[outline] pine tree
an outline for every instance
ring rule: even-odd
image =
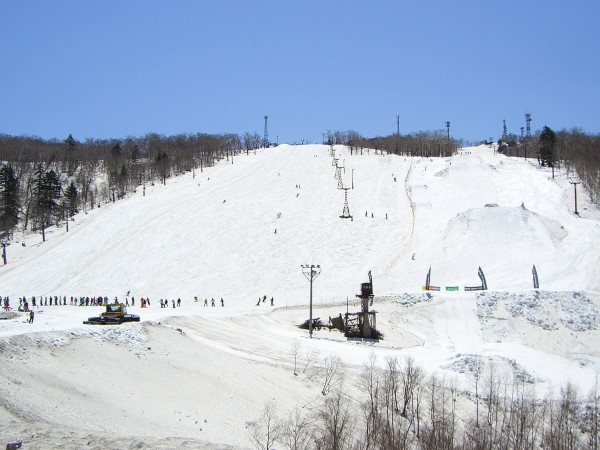
[[[59,205],[57,201],[61,195],[61,187],[59,178],[54,170],[45,171],[41,163],[36,172],[36,176],[35,195],[37,218],[41,226],[43,239],[45,241],[45,227],[50,224],[52,219],[58,216],[60,213]]]
[[[78,211],[77,204],[78,196],[78,192],[76,187],[72,181],[67,187],[64,192],[65,201],[67,210],[67,218],[74,216]]]
[[[554,168],[557,161],[556,148],[557,138],[555,132],[545,125],[539,138],[540,150],[540,161],[542,166],[552,167],[553,179],[554,177]]]
[[[12,166],[4,164],[0,169],[0,230],[9,233],[18,224],[19,212],[21,207],[19,197],[19,181]]]
[[[66,144],[66,150],[67,170],[69,175],[73,175],[76,168],[75,157],[76,142],[70,133],[69,136],[65,139],[64,143]]]

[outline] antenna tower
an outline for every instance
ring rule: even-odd
[[[526,113],[525,115],[526,119],[526,137],[529,138],[531,137],[531,115],[530,113]]]
[[[397,122],[397,134],[399,137],[400,132],[399,134],[399,128],[400,116],[398,115],[396,116]]]
[[[508,135],[506,123],[506,120],[503,120],[503,135],[501,136],[506,137]]]
[[[268,123],[267,125],[268,117],[266,114],[264,117],[265,123],[264,128],[263,147],[267,148],[268,147],[269,147],[268,128]]]

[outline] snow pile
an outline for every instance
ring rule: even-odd
[[[559,330],[559,322],[571,330],[578,331],[597,330],[600,323],[600,318],[597,306],[583,292],[536,291],[511,293],[507,292],[481,292],[477,294],[477,306],[478,316],[483,324],[493,319],[501,305],[513,318],[522,317],[532,324],[545,330]]]
[[[464,354],[458,353],[454,359],[449,363],[444,365],[443,367],[448,370],[459,373],[463,374],[467,373],[474,374],[481,370],[483,366],[483,363],[481,355],[469,354]]]
[[[387,301],[398,304],[403,306],[407,306],[414,305],[420,303],[433,301],[433,295],[428,292],[426,293],[404,293],[400,295],[396,296],[391,296],[377,297],[378,300]]]
[[[98,341],[115,343],[123,345],[131,349],[138,350],[145,348],[148,340],[148,337],[143,328],[144,327],[130,326],[124,324],[119,326],[98,326],[87,329],[89,335]]]
[[[484,357],[474,354],[459,354],[449,363],[444,365],[443,368],[461,374],[469,374],[473,377],[483,377],[483,375],[493,364],[499,370],[511,375],[513,380],[520,383],[534,384],[543,381],[539,378],[531,374],[520,364],[514,358],[502,357]]]

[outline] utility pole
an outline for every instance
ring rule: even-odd
[[[268,130],[268,124],[267,126],[268,116],[266,115],[264,116],[265,124],[264,128],[263,147],[265,148],[269,147]]]
[[[396,118],[397,120],[397,134],[399,137],[400,132],[399,134],[399,123],[400,117],[398,114]]]
[[[574,186],[574,209],[575,207],[574,213],[577,215],[579,215],[577,208],[577,185],[582,183],[581,182],[581,181],[577,179],[573,179],[568,182]]]
[[[317,278],[321,271],[320,265],[302,265],[302,271],[305,276],[310,282],[310,299],[309,322],[309,335],[312,339],[313,329],[312,309],[313,301],[313,281]]]

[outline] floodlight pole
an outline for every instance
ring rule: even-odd
[[[312,339],[313,329],[312,308],[313,300],[312,302],[313,292],[313,281],[317,278],[320,273],[321,269],[320,270],[320,265],[302,265],[302,271],[305,276],[310,282],[310,298],[309,321],[309,335]]]
[[[575,211],[573,212],[577,215],[579,214],[577,208],[577,185],[581,183],[581,181],[577,180],[571,180],[568,182],[574,186],[574,205]]]

